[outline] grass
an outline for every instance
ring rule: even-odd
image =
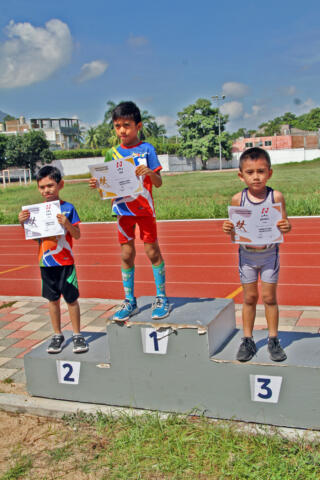
[[[78,413],[64,419],[55,429],[52,445],[60,445],[51,449],[38,449],[39,438],[33,438],[20,445],[20,457],[14,459],[15,463],[1,476],[0,480],[19,479],[59,479],[136,480],[160,480],[164,479],[181,480],[254,480],[258,479],[279,480],[318,480],[320,468],[319,444],[301,440],[291,441],[285,439],[275,430],[272,435],[264,433],[246,434],[237,424],[230,422],[213,422],[203,417],[171,415],[164,419],[157,414],[146,413],[140,416],[125,415],[117,417],[100,413],[88,416],[82,413]]]
[[[195,172],[169,176],[164,174],[162,187],[158,189],[154,188],[154,195],[158,219],[221,218],[227,217],[227,207],[230,203],[232,195],[241,190],[244,185],[238,178],[235,171],[221,172]],[[307,215],[320,215],[320,159],[308,162],[294,163],[275,166],[273,176],[269,182],[270,186],[282,192],[286,199],[288,215],[292,216]],[[75,205],[82,221],[112,221],[110,202],[100,200],[97,193],[89,190],[87,183],[66,183],[60,195],[64,200],[69,201]],[[0,187],[0,224],[18,223],[18,213],[21,206],[41,202],[41,198],[34,183],[27,186],[13,185],[5,189]]]

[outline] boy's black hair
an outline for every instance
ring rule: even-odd
[[[112,113],[112,120],[113,122],[122,117],[129,118],[134,120],[136,124],[140,123],[142,121],[141,116],[140,110],[139,109],[134,102],[130,101],[125,101],[127,102],[122,102],[116,106]]]
[[[60,171],[57,167],[51,166],[48,165],[41,168],[38,172],[36,176],[36,179],[37,183],[42,179],[46,177],[48,177],[53,180],[58,184],[62,179],[62,176]]]
[[[268,152],[262,148],[258,147],[253,147],[244,151],[241,155],[239,161],[239,167],[240,171],[242,171],[242,167],[245,160],[249,159],[254,160],[261,158],[265,159],[268,165],[269,169],[271,168],[271,163],[270,156]]]

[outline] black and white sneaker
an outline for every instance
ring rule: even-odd
[[[236,357],[238,361],[242,362],[246,362],[252,359],[255,354],[256,354],[257,350],[255,343],[252,337],[242,337],[242,342],[240,346]]]
[[[268,340],[268,349],[270,356],[271,360],[276,361],[274,362],[279,362],[283,361],[287,359],[287,356],[280,344],[278,337],[269,337]]]
[[[84,353],[88,351],[89,349],[89,347],[83,336],[80,334],[76,335],[73,335],[73,352],[76,353]]]
[[[65,339],[63,335],[61,334],[55,334],[52,338],[47,350],[48,353],[53,354],[60,353],[62,350],[62,346]]]

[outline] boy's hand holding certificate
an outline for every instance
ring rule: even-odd
[[[91,175],[97,179],[98,183],[97,187],[100,195],[103,200],[128,196],[133,196],[138,194],[143,190],[142,181],[135,175],[136,166],[133,157],[126,157],[96,165],[90,165],[89,167]]]
[[[264,245],[274,243],[279,243],[283,242],[283,236],[277,226],[277,222],[282,219],[281,204],[277,203],[267,207],[257,205],[253,208],[248,207],[228,206],[229,219],[234,225],[234,235],[231,239],[236,243],[250,245]]]
[[[24,222],[25,238],[28,239],[34,239],[55,236],[63,235],[65,232],[64,228],[59,223],[57,219],[57,214],[61,214],[60,201],[56,200],[54,201],[41,203],[22,207],[22,210],[28,210],[30,213],[30,217]]]

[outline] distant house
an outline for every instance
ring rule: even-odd
[[[79,140],[79,136],[80,128],[78,119],[74,118],[36,118],[32,119],[27,123],[22,115],[19,119],[11,120],[5,122],[5,129],[3,123],[0,124],[0,133],[8,135],[17,135],[26,133],[32,130],[43,130],[52,150],[61,149],[69,150],[79,148],[80,145]]]
[[[320,145],[319,132],[311,131],[306,131],[295,128],[292,128],[288,125],[282,125],[280,134],[272,136],[265,136],[245,137],[241,137],[234,141],[232,147],[232,152],[234,153],[243,151],[251,147],[261,147],[269,150],[292,149],[298,148],[313,149],[318,149]]]
[[[80,128],[78,119],[74,118],[32,118],[30,122],[32,130],[40,129],[44,131],[47,139],[50,143],[51,149],[65,149],[67,150],[79,148],[79,136]]]
[[[30,130],[30,126],[26,123],[24,116],[20,116],[19,119],[9,120],[5,122],[5,131],[4,128],[1,129],[1,133],[9,134],[26,133]]]

